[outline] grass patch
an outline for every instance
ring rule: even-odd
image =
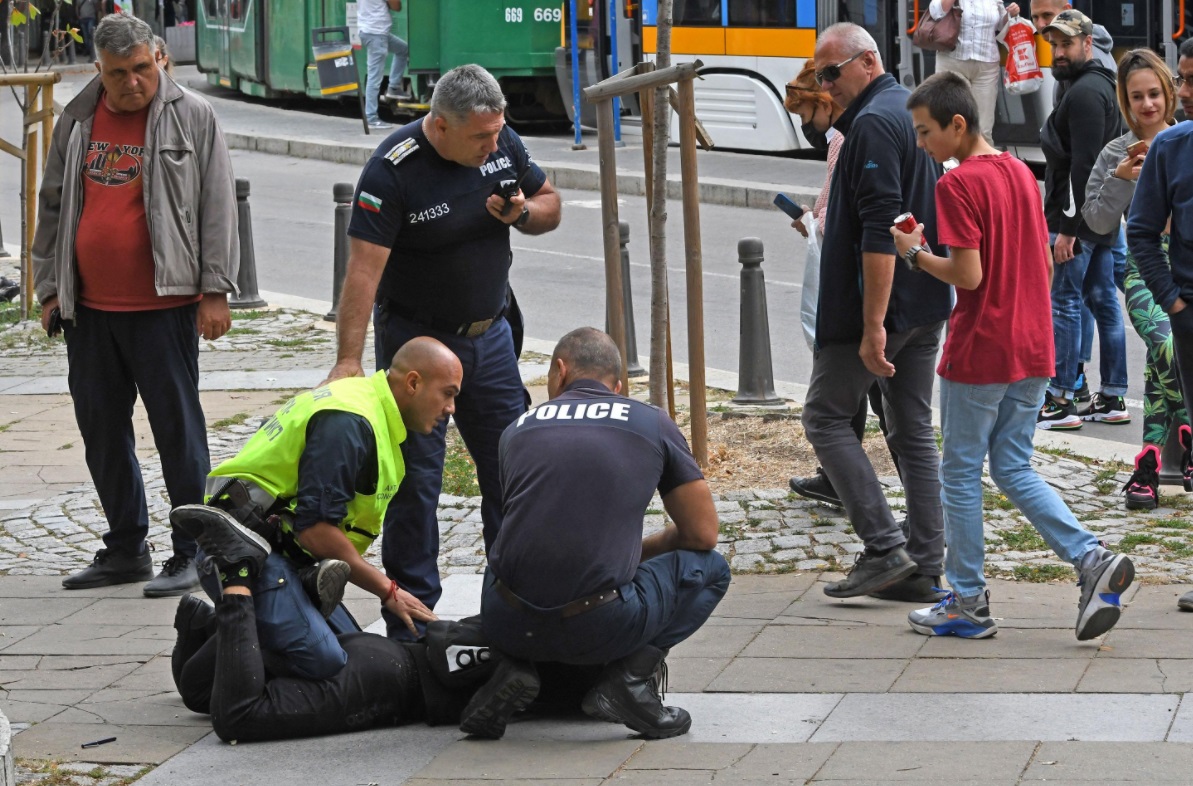
[[[1100,494],[1107,495],[1117,490],[1118,486],[1118,482],[1116,478],[1117,471],[1112,468],[1106,468],[1097,472],[1094,477],[1093,482],[1095,486]]]
[[[447,437],[442,489],[443,493],[455,496],[468,497],[479,496],[481,492],[476,477],[475,465],[457,431],[450,430]]]
[[[0,433],[7,432],[14,423],[11,422],[0,425]]]
[[[1186,519],[1171,518],[1173,519],[1160,519],[1147,523],[1148,528],[1158,528],[1169,529],[1188,530],[1193,529],[1193,521]]]
[[[1170,539],[1164,541],[1160,544],[1162,548],[1174,557],[1183,559],[1193,556],[1193,545],[1185,541],[1174,539]]]
[[[224,334],[224,337],[232,337],[244,335],[257,335],[261,333],[261,331],[255,328],[233,327]]]
[[[1136,547],[1142,545],[1159,545],[1162,541],[1158,536],[1144,533],[1132,533],[1123,537],[1118,546],[1120,551],[1125,552],[1130,552]]]
[[[263,310],[237,310],[233,309],[231,312],[231,318],[233,321],[257,319],[269,315],[271,312]]]
[[[264,343],[271,346],[287,348],[291,348],[302,347],[308,343],[306,338],[293,338],[289,339],[270,339],[265,341]]]
[[[72,448],[73,447],[73,443],[67,443],[59,447],[58,450],[68,450]]]
[[[1048,548],[1046,541],[1041,537],[1031,524],[1023,524],[1015,528],[1003,530],[999,532],[1005,544],[1013,550],[1027,552],[1044,550]]]
[[[241,412],[229,417],[218,420],[212,423],[210,427],[214,429],[220,429],[243,424],[251,416],[246,412]]]
[[[39,786],[90,786],[102,780],[106,786],[129,786],[152,770],[152,766],[146,766],[131,776],[116,778],[104,765],[98,765],[85,772],[62,768],[64,764],[58,761],[50,760],[43,761],[17,758],[15,762],[18,780]],[[24,775],[37,776],[23,779]]]
[[[1079,456],[1070,449],[1062,447],[1058,447],[1036,444],[1035,451],[1041,453],[1054,456],[1079,460],[1084,458]]]
[[[999,492],[987,488],[983,488],[983,507],[987,509],[997,509],[1007,511],[1011,511],[1016,510],[1016,506],[1006,496]]]
[[[1037,565],[1020,565],[1015,567],[1013,573],[1015,579],[1033,583],[1043,583],[1071,578],[1073,574],[1072,568],[1061,565],[1043,564]]]

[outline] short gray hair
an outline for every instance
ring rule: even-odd
[[[573,367],[572,378],[587,377],[601,378],[610,377],[621,378],[621,358],[619,349],[610,336],[602,331],[591,327],[582,327],[569,332],[558,343],[553,351],[552,361],[561,358]]]
[[[155,36],[152,29],[145,21],[128,14],[118,13],[106,16],[100,21],[94,32],[94,42],[96,50],[101,50],[122,57],[129,55],[133,50],[142,45],[147,45],[151,55],[156,51]]]
[[[836,39],[847,45],[849,49],[856,52],[865,51],[873,52],[879,64],[882,62],[877,43],[871,34],[862,27],[856,24],[847,22],[840,22],[830,26],[819,34],[819,41],[825,41],[831,39]],[[818,63],[818,68],[823,66]]]
[[[490,73],[479,65],[470,64],[456,67],[442,76],[435,85],[430,104],[430,114],[456,122],[466,122],[473,113],[489,114],[503,113],[506,107],[506,101],[498,82]]]

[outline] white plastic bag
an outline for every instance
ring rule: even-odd
[[[802,219],[808,233],[808,240],[801,296],[801,322],[806,342],[810,349],[814,348],[819,291],[819,276],[821,252],[816,220],[809,210]]]
[[[1038,62],[1035,43],[1035,30],[1033,25],[1021,17],[1017,16],[1012,18],[999,35],[998,39],[1008,50],[1004,79],[1005,88],[1010,95],[1023,95],[1037,91],[1043,82],[1044,76]]]

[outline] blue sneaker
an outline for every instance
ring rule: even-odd
[[[1113,553],[1099,545],[1086,554],[1079,569],[1078,585],[1081,589],[1076,634],[1078,640],[1084,641],[1103,635],[1113,628],[1120,616],[1122,608],[1121,595],[1133,583],[1134,567],[1130,559],[1124,555]]]
[[[909,614],[908,621],[913,630],[923,635],[936,636],[954,635],[964,638],[978,639],[993,636],[997,631],[997,626],[989,614],[988,600],[989,595],[988,591],[967,599],[960,598],[950,591],[943,600],[934,606],[914,611]]]

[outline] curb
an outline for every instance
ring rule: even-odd
[[[333,163],[363,166],[373,154],[375,147],[276,136],[270,137],[228,131],[224,137],[229,148],[268,154],[325,161]],[[699,198],[701,203],[735,207],[772,209],[775,192],[786,192],[797,202],[811,204],[818,196],[818,190],[786,184],[761,183],[720,178],[699,178]],[[539,160],[539,165],[556,188],[595,191],[600,191],[599,165],[579,164]],[[617,177],[618,193],[624,196],[646,196],[646,176],[633,171],[619,170]],[[678,200],[682,195],[682,182],[677,174],[668,175],[667,198]]]
[[[15,773],[15,768],[11,743],[11,728],[5,715],[0,710],[0,786],[15,786],[16,782]]]

